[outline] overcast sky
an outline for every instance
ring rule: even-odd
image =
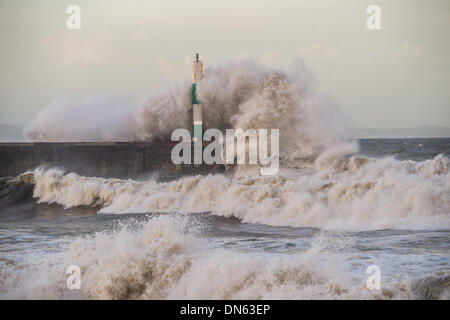
[[[190,78],[192,57],[195,52],[200,52],[207,67],[233,58],[252,57],[270,66],[287,69],[296,57],[302,57],[315,79],[315,85],[319,91],[332,97],[349,116],[354,126],[384,128],[406,127],[430,124],[450,126],[450,1],[446,0],[291,0],[255,1],[238,0],[90,0],[80,1],[28,0],[0,0],[0,124],[26,124],[45,106],[55,99],[64,97],[105,96],[125,98],[132,102],[137,101],[177,80]],[[66,9],[72,3],[81,7],[81,30],[67,30],[66,25]],[[368,30],[366,8],[373,3],[381,8],[381,30]]]

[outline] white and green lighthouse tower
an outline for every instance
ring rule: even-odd
[[[202,141],[203,127],[203,119],[201,102],[198,98],[197,93],[197,85],[199,81],[203,79],[203,63],[199,59],[199,55],[197,52],[196,58],[193,64],[193,75],[192,94],[193,116],[193,141]]]

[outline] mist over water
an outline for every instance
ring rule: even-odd
[[[34,120],[24,128],[23,134],[28,140],[36,142],[59,142],[63,141],[70,142],[99,141],[131,141],[135,140],[134,121],[132,112],[133,108],[125,101],[118,101],[110,98],[102,97],[88,97],[90,98],[72,99],[66,98],[57,99],[41,110]]]

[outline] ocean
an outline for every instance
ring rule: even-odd
[[[55,168],[37,169],[12,179],[0,179],[0,298],[42,299],[450,299],[450,139],[361,139],[358,153],[336,159],[316,159],[314,163],[306,162],[294,168],[281,168],[277,175],[264,177],[250,172],[184,177],[170,181],[146,179],[127,180],[84,177]],[[79,268],[79,289],[68,286],[69,266]]]

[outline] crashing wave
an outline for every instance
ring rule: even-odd
[[[186,220],[179,217],[158,216],[147,221],[138,231],[123,227],[113,233],[101,232],[89,238],[80,238],[71,243],[62,256],[29,259],[16,265],[0,263],[0,298],[101,299],[404,299],[423,298],[432,289],[434,298],[444,298],[449,288],[448,275],[432,280],[395,282],[385,286],[380,290],[368,290],[363,281],[352,282],[339,256],[327,248],[328,243],[333,242],[333,248],[340,242],[333,238],[314,241],[307,251],[294,255],[269,256],[244,253],[227,249],[207,249],[207,243],[193,233],[185,233]],[[65,286],[66,268],[70,265],[76,265],[81,268],[81,290],[68,290]],[[342,245],[349,245],[345,239]]]
[[[217,175],[186,177],[171,182],[141,181],[85,177],[72,173],[66,174],[57,169],[37,169],[34,173],[34,195],[39,202],[56,203],[68,208],[79,206],[100,206],[100,213],[133,213],[166,212],[188,213],[209,212],[215,215],[237,217],[243,221],[277,226],[310,227],[336,229],[364,230],[390,228],[426,229],[431,228],[450,228],[450,163],[447,157],[440,155],[433,159],[421,162],[399,161],[392,158],[378,159],[349,157],[321,170],[294,170],[288,174],[267,177],[243,175]]]

